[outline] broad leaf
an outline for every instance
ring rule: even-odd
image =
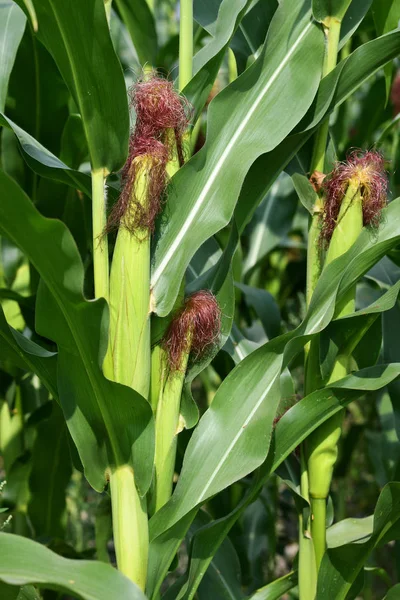
[[[328,550],[322,561],[319,573],[316,600],[325,600],[328,596],[340,600],[344,600],[372,551],[384,538],[391,539],[390,531],[400,519],[400,483],[396,482],[387,484],[383,489],[379,497],[374,514],[373,532],[369,540],[363,543],[355,543]]]
[[[326,20],[330,17],[334,18],[340,21],[342,20],[352,0],[312,0],[313,16],[317,21],[322,22]]]
[[[56,403],[52,402],[51,413],[48,419],[44,419],[37,427],[37,435],[32,454],[32,468],[29,483],[31,497],[28,507],[29,517],[37,537],[58,537],[63,540],[65,534],[65,528],[62,522],[65,515],[66,505],[66,488],[71,476],[72,469],[68,443],[68,433],[62,411]]]
[[[327,326],[334,315],[335,301],[348,291],[360,277],[392,247],[399,241],[400,235],[394,221],[390,222],[389,214],[396,214],[400,206],[400,198],[389,205],[386,211],[387,219],[373,241],[368,229],[364,229],[354,246],[345,254],[327,267],[319,281],[306,317],[302,324],[292,332],[276,338],[248,356],[230,373],[218,390],[211,407],[202,418],[189,443],[181,475],[171,501],[152,518],[154,538],[166,527],[166,522],[170,526],[200,503],[256,468],[264,459],[267,453],[273,419],[280,399],[279,376],[282,368],[301,350],[312,334],[322,331]],[[264,440],[264,446],[254,440],[258,436]],[[214,453],[208,453],[211,446]]]
[[[115,3],[129,32],[140,62],[142,66],[155,66],[157,51],[157,36],[154,19],[153,15],[146,0],[135,0],[134,3],[129,0],[116,0]]]
[[[225,54],[228,45],[239,25],[242,17],[251,0],[223,0],[220,6],[217,19],[215,23],[215,30],[212,40],[201,49],[193,58],[193,69],[194,75],[192,79],[184,89],[183,94],[187,97],[194,109],[193,121],[195,123],[204,106],[211,90]]]
[[[58,388],[59,396],[71,435],[78,449],[88,480],[95,489],[102,490],[106,482],[106,473],[109,468],[122,462],[133,463],[139,489],[144,493],[150,484],[153,446],[152,410],[146,400],[130,388],[109,381],[103,376],[101,368],[106,349],[108,318],[108,309],[104,300],[88,302],[83,298],[83,266],[75,244],[69,230],[60,222],[42,217],[16,183],[0,171],[1,200],[0,205],[0,231],[25,253],[39,273],[42,279],[39,291],[37,325],[43,335],[55,341],[58,346]]]
[[[210,106],[208,121],[208,132],[206,144],[174,177],[168,200],[168,219],[163,219],[155,251],[152,284],[156,313],[164,317],[172,308],[185,270],[193,254],[207,238],[227,224],[232,214],[244,178],[252,162],[261,154],[273,149],[299,121],[313,100],[320,78],[323,49],[323,34],[317,25],[311,21],[309,12],[305,10],[305,3],[285,0],[275,14],[263,52],[259,59],[236,80],[215,97]],[[314,58],[312,67],[307,60],[311,53]],[[293,96],[299,97],[293,110]]]
[[[4,111],[5,104],[7,95],[8,83],[10,75],[18,48],[23,35],[26,23],[26,17],[19,7],[11,0],[2,0],[0,4],[0,111]]]
[[[272,184],[280,173],[311,136],[317,124],[350,95],[367,79],[386,63],[397,56],[400,52],[400,31],[397,30],[360,46],[346,59],[340,62],[334,71],[322,80],[315,100],[311,108],[298,127],[299,132],[291,135],[278,145],[276,149],[259,157],[250,168],[243,184],[235,212],[235,219],[240,233],[249,221],[255,209],[264,198]],[[310,165],[305,165],[306,172]]]
[[[290,573],[276,580],[264,587],[260,589],[256,592],[250,596],[249,600],[278,600],[287,592],[297,585],[297,573]]]
[[[58,398],[56,369],[57,363],[56,354],[48,351],[24,336],[21,333],[9,326],[5,318],[3,310],[0,305],[0,360],[9,361],[14,365],[22,369],[34,372],[42,381],[54,398]]]
[[[91,193],[91,181],[89,176],[76,170],[72,169],[59,159],[52,153],[30,135],[2,113],[0,113],[0,125],[4,126],[12,130],[16,136],[20,144],[25,160],[32,169],[40,175],[65,183],[75,188],[80,190],[90,197]]]
[[[374,240],[365,228],[352,249],[329,265],[324,271],[313,297],[307,316],[297,330],[273,340],[244,359],[227,377],[219,389],[210,408],[202,418],[189,443],[179,481],[172,498],[149,522],[154,552],[158,555],[163,550],[163,563],[166,570],[180,541],[177,536],[185,532],[194,509],[214,494],[256,468],[266,458],[272,427],[272,422],[280,399],[279,378],[281,371],[302,348],[312,335],[324,329],[334,315],[335,304],[374,263],[399,241],[400,236],[393,217],[399,209],[400,199],[387,207],[383,225]],[[343,402],[360,395],[363,389],[380,389],[399,375],[399,365],[377,367],[368,371],[371,375],[352,376],[334,385],[341,390],[336,396],[331,390],[318,391],[306,404],[306,399],[287,412],[279,422],[275,432],[273,448],[270,454],[271,467],[266,467],[268,473],[272,472],[309,433],[342,408]],[[158,563],[157,571],[150,571],[151,590],[156,590],[161,582],[163,567]],[[293,439],[285,427],[282,441],[280,438],[281,423],[285,424],[294,415]],[[265,441],[263,445],[253,443],[256,435]],[[321,395],[326,399],[323,403],[314,400]],[[264,364],[264,370],[257,371],[260,364]],[[313,408],[316,412],[314,421],[311,417]],[[304,409],[304,416],[295,415]]]
[[[71,594],[82,600],[109,600],[113,598],[120,598],[126,600],[145,600],[145,596],[136,585],[115,569],[103,563],[91,561],[64,559],[40,544],[17,535],[8,534],[3,532],[0,536],[0,551],[1,555],[0,568],[0,580],[16,586],[20,586],[32,583],[40,587],[51,589]]]
[[[327,537],[327,547],[332,548],[339,547],[349,543],[362,542],[368,540],[372,534],[373,530],[373,515],[363,518],[352,518],[344,519],[328,528],[326,533]]]
[[[56,0],[32,0],[39,24],[37,35],[52,55],[79,108],[82,117],[93,169],[103,168],[109,172],[117,170],[123,165],[127,154],[129,130],[129,117],[125,86],[122,70],[112,44],[103,3],[96,0],[71,0],[67,3]]]

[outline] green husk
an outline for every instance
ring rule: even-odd
[[[307,440],[306,447],[309,484],[309,492],[313,516],[311,524],[311,529],[315,550],[318,569],[325,550],[325,523],[326,503],[329,493],[334,468],[338,453],[338,443],[341,433],[344,411],[340,411],[316,430]],[[341,205],[337,223],[332,236],[326,257],[325,266],[346,252],[354,243],[358,237],[363,227],[362,198],[358,181],[350,181]],[[347,374],[349,369],[350,353],[346,352],[337,357],[332,373],[324,385],[329,387],[329,384],[342,378]],[[353,312],[355,304],[355,287],[349,291],[337,310],[337,316],[344,316]]]
[[[179,371],[170,371],[164,359],[163,374],[161,379],[162,385],[158,401],[156,416],[156,437],[155,460],[152,505],[155,513],[171,498],[177,446],[177,437],[180,430],[179,424],[181,399],[189,354],[183,353]]]
[[[123,217],[118,233],[113,256],[110,281],[110,336],[108,354],[106,361],[108,376],[117,381],[133,388],[147,399],[149,394],[151,364],[150,359],[150,236],[148,231],[140,230],[133,232],[128,229]],[[147,168],[139,169],[134,191],[136,200],[145,204],[148,172]],[[140,160],[148,160],[146,156]]]
[[[142,229],[131,231],[122,217],[114,250],[110,281],[110,321],[109,346],[104,365],[105,375],[113,380],[131,387],[147,399],[149,394],[150,380],[150,238],[149,231]],[[110,477],[114,539],[118,569],[144,590],[146,582],[149,544],[147,506],[146,498],[140,498],[131,466],[126,464],[116,466]],[[139,169],[132,193],[136,201],[146,207],[148,178],[149,171],[145,164]],[[149,161],[148,157],[144,156],[135,158],[136,161]]]

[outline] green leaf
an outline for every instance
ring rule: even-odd
[[[299,173],[293,173],[292,178],[293,184],[300,200],[303,205],[312,216],[316,201],[318,197],[311,183],[307,177]]]
[[[197,591],[197,596],[199,600],[207,600],[212,597],[233,600],[240,600],[246,597],[241,589],[240,576],[240,563],[234,547],[228,538],[226,538],[208,567]],[[194,597],[195,591],[193,589],[190,594],[184,597],[191,600]]]
[[[400,7],[397,0],[374,0],[372,8],[372,13],[378,35],[381,35],[395,29],[398,25],[400,18]]]
[[[260,53],[262,44],[264,43],[269,26],[275,11],[279,5],[277,0],[270,0],[267,2],[253,2],[250,9],[241,21],[239,27],[231,41],[230,46],[235,54],[237,66],[239,73],[243,72],[248,65],[248,61],[249,57],[256,59]]]
[[[0,346],[0,360],[10,361],[14,365],[22,369],[34,372],[42,381],[54,398],[58,398],[56,373],[57,361],[56,354],[46,350],[34,342],[23,336],[21,333],[9,326],[5,318],[3,310],[0,305],[0,338],[2,342]]]
[[[340,38],[339,49],[341,49],[357,29],[368,12],[373,0],[351,0],[351,4],[347,10],[342,22],[340,33]]]
[[[228,46],[251,0],[223,0],[220,5],[217,19],[214,26],[212,39],[193,57],[193,70],[194,76],[183,91],[183,95],[188,98],[195,111],[193,117],[193,122],[195,122],[204,107],[217,75]]]
[[[316,600],[324,600],[328,597],[340,600],[345,600],[346,596],[366,562],[373,549],[380,543],[383,538],[390,539],[390,531],[400,519],[400,483],[387,483],[379,497],[375,510],[373,532],[369,540],[363,543],[355,543],[328,550],[322,561],[319,573]]]
[[[17,600],[41,600],[41,597],[38,592],[34,587],[35,586],[28,585],[30,586],[24,586],[19,593],[18,596]]]
[[[9,79],[17,51],[25,29],[26,21],[26,17],[19,7],[11,0],[2,0],[0,3],[0,93],[0,111],[4,111],[7,93]]]
[[[69,450],[66,424],[61,410],[56,403],[52,401],[51,406],[52,410],[48,419],[44,419],[37,427],[37,434],[32,453],[32,468],[29,481],[31,495],[28,507],[28,514],[37,537],[58,537],[63,540],[65,533],[65,527],[63,523],[66,507],[66,488],[72,473],[72,468]]]
[[[280,399],[279,378],[281,372],[313,335],[326,327],[334,315],[335,305],[363,274],[392,247],[397,244],[400,238],[395,217],[400,207],[399,199],[390,204],[386,210],[381,229],[373,240],[368,229],[364,229],[354,246],[325,269],[314,294],[307,316],[297,330],[275,339],[248,356],[229,374],[219,389],[210,408],[202,418],[188,445],[180,478],[170,501],[150,520],[150,534],[160,553],[161,543],[157,544],[157,535],[164,539],[164,568],[168,568],[174,554],[168,558],[167,551],[174,551],[179,544],[175,530],[180,531],[193,509],[209,497],[256,468],[267,454],[273,419]],[[273,447],[265,469],[269,475],[307,435],[332,415],[342,409],[343,405],[366,390],[380,389],[399,375],[399,365],[379,365],[336,383],[334,388],[341,391],[332,393],[333,387],[317,392],[293,407],[280,420],[275,430]],[[264,443],[255,445],[254,438],[258,436]],[[160,584],[161,566],[156,575]],[[292,417],[291,426],[286,425]]]
[[[265,290],[243,284],[235,283],[236,287],[242,291],[245,297],[246,303],[249,307],[253,308],[257,316],[261,322],[266,335],[268,339],[276,337],[280,331],[280,313],[279,308],[275,300],[271,294]]]
[[[400,31],[398,30],[364,44],[358,48],[346,59],[340,62],[336,69],[322,80],[315,100],[311,108],[296,129],[294,134],[289,136],[272,151],[264,154],[257,159],[250,169],[244,181],[235,211],[235,220],[240,233],[249,221],[255,209],[265,196],[275,179],[311,136],[319,122],[329,114],[360,86],[363,82],[386,63],[397,56],[400,51]],[[305,172],[309,167],[305,165]]]
[[[120,598],[126,600],[145,600],[145,596],[135,584],[115,569],[103,563],[92,561],[64,559],[40,544],[17,535],[1,533],[0,538],[0,551],[1,555],[0,568],[0,580],[16,586],[34,584],[44,588],[52,589],[71,594],[82,600],[109,600],[113,598]]]
[[[400,594],[400,584],[396,584],[396,585],[392,587],[384,598],[384,600],[396,600],[399,598]]]
[[[381,35],[398,27],[400,19],[400,6],[397,0],[374,0],[372,7],[372,13],[376,29],[378,35]],[[393,66],[392,64],[387,64],[384,69],[386,89],[386,103],[390,95],[390,91],[391,87]]]
[[[258,590],[252,595],[249,598],[249,600],[279,600],[287,592],[297,585],[297,573],[292,572],[276,580],[262,588]]]
[[[188,589],[195,590],[213,556],[233,525],[250,503],[254,500],[269,477],[310,433],[329,418],[367,390],[375,390],[386,385],[400,374],[400,363],[393,365],[382,365],[350,375],[329,388],[315,392],[302,400],[285,413],[276,425],[273,435],[269,455],[256,474],[248,492],[234,510],[226,516],[211,523],[205,528],[200,529],[195,535],[193,543],[192,559],[190,564]],[[157,579],[150,579],[154,585],[161,585],[163,569],[165,573],[179,545],[179,536],[183,538],[194,516],[194,512],[188,514],[172,527],[153,540],[150,546],[151,554],[157,550],[164,564],[158,563]],[[154,526],[154,517],[149,525]],[[166,517],[166,509],[161,517]],[[162,524],[167,528],[168,521]]]
[[[352,1],[353,0],[312,0],[312,5],[313,15],[315,19],[319,22],[324,22],[327,18],[332,17],[337,19],[340,21],[342,20],[346,12]]]
[[[88,480],[95,489],[101,491],[106,483],[106,474],[109,468],[122,463],[133,463],[138,487],[144,494],[150,483],[154,437],[152,410],[147,401],[131,389],[107,380],[102,373],[101,366],[106,351],[108,319],[108,309],[105,300],[87,302],[83,296],[83,265],[71,234],[61,222],[42,217],[16,183],[0,171],[1,200],[0,205],[0,231],[22,250],[30,260],[41,276],[38,299],[37,326],[44,336],[54,340],[58,346],[58,388],[60,400],[71,435],[78,449]]]
[[[129,0],[116,0],[115,3],[128,30],[138,56],[141,65],[150,67],[156,66],[157,48],[157,34],[153,15],[146,0],[137,0],[133,3]]]
[[[168,200],[168,219],[163,219],[155,252],[152,285],[157,315],[164,316],[172,309],[185,270],[192,256],[204,241],[228,223],[232,215],[243,180],[252,162],[261,154],[273,149],[299,121],[313,100],[320,79],[323,50],[323,34],[319,27],[310,20],[310,13],[304,10],[304,3],[299,4],[293,0],[284,0],[274,16],[263,52],[259,59],[236,80],[215,97],[209,109],[207,140],[205,146],[174,176]],[[314,57],[311,67],[307,59],[311,53]],[[298,98],[293,111],[293,96]],[[281,118],[283,111],[286,116]]]
[[[103,3],[96,0],[72,0],[67,3],[56,0],[32,0],[39,24],[37,35],[52,55],[79,108],[82,118],[91,158],[92,169],[104,168],[108,172],[118,170],[125,161],[128,147],[129,125],[128,107],[124,80],[121,67],[112,45]]]
[[[335,548],[349,543],[362,542],[370,538],[373,531],[373,515],[363,518],[352,518],[344,519],[328,528],[326,533],[327,537],[327,544],[329,548]]]
[[[91,195],[91,180],[89,176],[76,170],[70,168],[30,135],[2,113],[0,113],[0,124],[12,130],[18,139],[26,161],[31,168],[40,175],[59,181],[80,190],[90,197]]]
[[[286,173],[282,173],[270,190],[256,211],[249,225],[249,250],[244,262],[243,268],[244,274],[248,274],[272,249],[276,247],[285,235],[289,232],[298,203],[290,178]]]

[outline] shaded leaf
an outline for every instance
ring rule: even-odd
[[[361,543],[344,545],[327,551],[322,561],[318,579],[316,600],[323,600],[327,597],[333,597],[338,600],[344,600],[364,565],[369,555],[385,536],[386,540],[390,535],[390,531],[400,519],[400,483],[387,483],[379,497],[374,514],[373,532],[368,541]]]
[[[23,35],[26,23],[26,17],[19,7],[12,0],[3,0],[0,4],[0,111],[4,111],[5,104],[7,95],[8,83],[10,75],[18,48]]]
[[[44,588],[53,589],[72,594],[82,600],[109,600],[114,597],[129,600],[145,600],[145,596],[136,585],[115,569],[101,562],[65,559],[59,556],[40,544],[17,535],[1,533],[0,538],[0,550],[2,558],[0,562],[0,580],[16,586],[26,585],[32,583]]]
[[[154,18],[152,13],[146,0],[135,0],[135,4],[128,0],[116,0],[115,3],[127,27],[139,59],[142,66],[155,66],[157,51],[157,36]]]

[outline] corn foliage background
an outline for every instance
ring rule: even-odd
[[[173,81],[178,77],[179,39],[179,3],[169,0],[106,0],[0,0],[0,474],[1,480],[0,597],[5,600],[105,599],[298,599],[298,514],[309,514],[309,503],[300,490],[299,445],[321,424],[345,407],[346,413],[327,513],[327,550],[319,573],[316,600],[400,598],[400,302],[400,177],[398,168],[400,151],[400,0],[352,0],[343,19],[337,67],[324,77],[324,0],[194,0],[193,76],[181,92],[192,105],[191,138],[186,141],[186,162],[171,179],[163,213],[158,220],[151,251],[152,344],[184,294],[207,288],[216,296],[222,313],[222,329],[216,348],[188,369],[181,404],[184,429],[179,433],[174,495],[149,521],[150,555],[146,589],[142,591],[116,569],[107,473],[120,459],[133,467],[137,489],[144,496],[151,485],[154,449],[154,419],[149,401],[133,389],[108,380],[101,371],[108,337],[108,306],[105,298],[94,299],[92,223],[92,174],[105,176],[108,210],[117,201],[134,113],[129,107],[127,89],[151,66]],[[376,148],[385,156],[389,179],[389,202],[375,231],[365,227],[353,247],[323,270],[310,305],[305,304],[308,225],[317,195],[308,178],[315,133],[326,118],[330,122],[325,174],[353,148]],[[304,348],[317,337],[320,341],[319,366],[323,379],[343,346],[353,344],[351,371],[344,379],[304,395]],[[356,312],[339,319],[335,307],[356,284]],[[112,255],[115,233],[108,235]]]

